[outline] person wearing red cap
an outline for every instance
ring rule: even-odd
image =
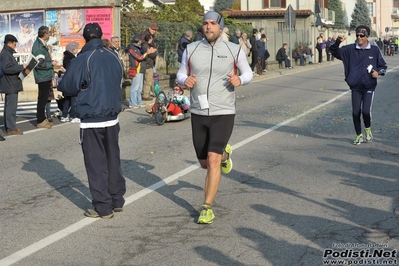
[[[4,124],[5,132],[9,135],[22,135],[23,133],[21,130],[16,128],[16,116],[18,101],[18,92],[23,91],[23,86],[22,81],[19,77],[19,74],[26,68],[26,64],[21,65],[17,63],[13,55],[16,51],[15,52],[16,45],[18,41],[14,35],[6,34],[4,41],[4,45],[3,49],[0,54],[0,60],[4,74],[4,75],[1,79],[2,92],[5,93],[4,120]]]

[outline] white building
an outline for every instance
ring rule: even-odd
[[[175,0],[145,0],[144,2],[144,6],[146,7],[150,7],[158,5],[167,4],[174,4],[175,2]],[[215,0],[199,0],[200,4],[204,7],[204,11],[206,12],[214,9],[213,8],[213,7]]]

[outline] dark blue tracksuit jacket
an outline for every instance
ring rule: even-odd
[[[123,67],[116,53],[106,48],[102,39],[93,39],[86,43],[77,57],[72,60],[63,78],[59,84],[57,89],[70,95],[77,95],[76,111],[79,118],[85,123],[102,122],[115,120],[121,111],[121,87],[123,75]]]
[[[375,90],[377,83],[377,79],[373,78],[372,77],[367,68],[371,65],[374,70],[379,71],[382,69],[386,70],[387,68],[386,63],[378,47],[368,43],[366,47],[362,48],[356,43],[347,45],[339,48],[341,42],[338,38],[330,47],[330,51],[332,55],[343,62],[345,75],[345,79],[351,90]]]

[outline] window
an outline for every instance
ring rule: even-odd
[[[278,22],[278,32],[283,32],[285,27],[285,22]]]
[[[270,7],[273,8],[277,7],[281,7],[281,0],[270,0]]]
[[[264,9],[269,8],[287,8],[286,0],[263,0],[263,7]]]
[[[373,3],[367,2],[369,3],[366,3],[369,10],[369,17],[373,17]]]

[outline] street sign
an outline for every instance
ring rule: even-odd
[[[292,27],[296,25],[296,14],[294,10],[291,5],[289,5],[286,11],[284,16],[285,20],[285,25],[288,26]]]

